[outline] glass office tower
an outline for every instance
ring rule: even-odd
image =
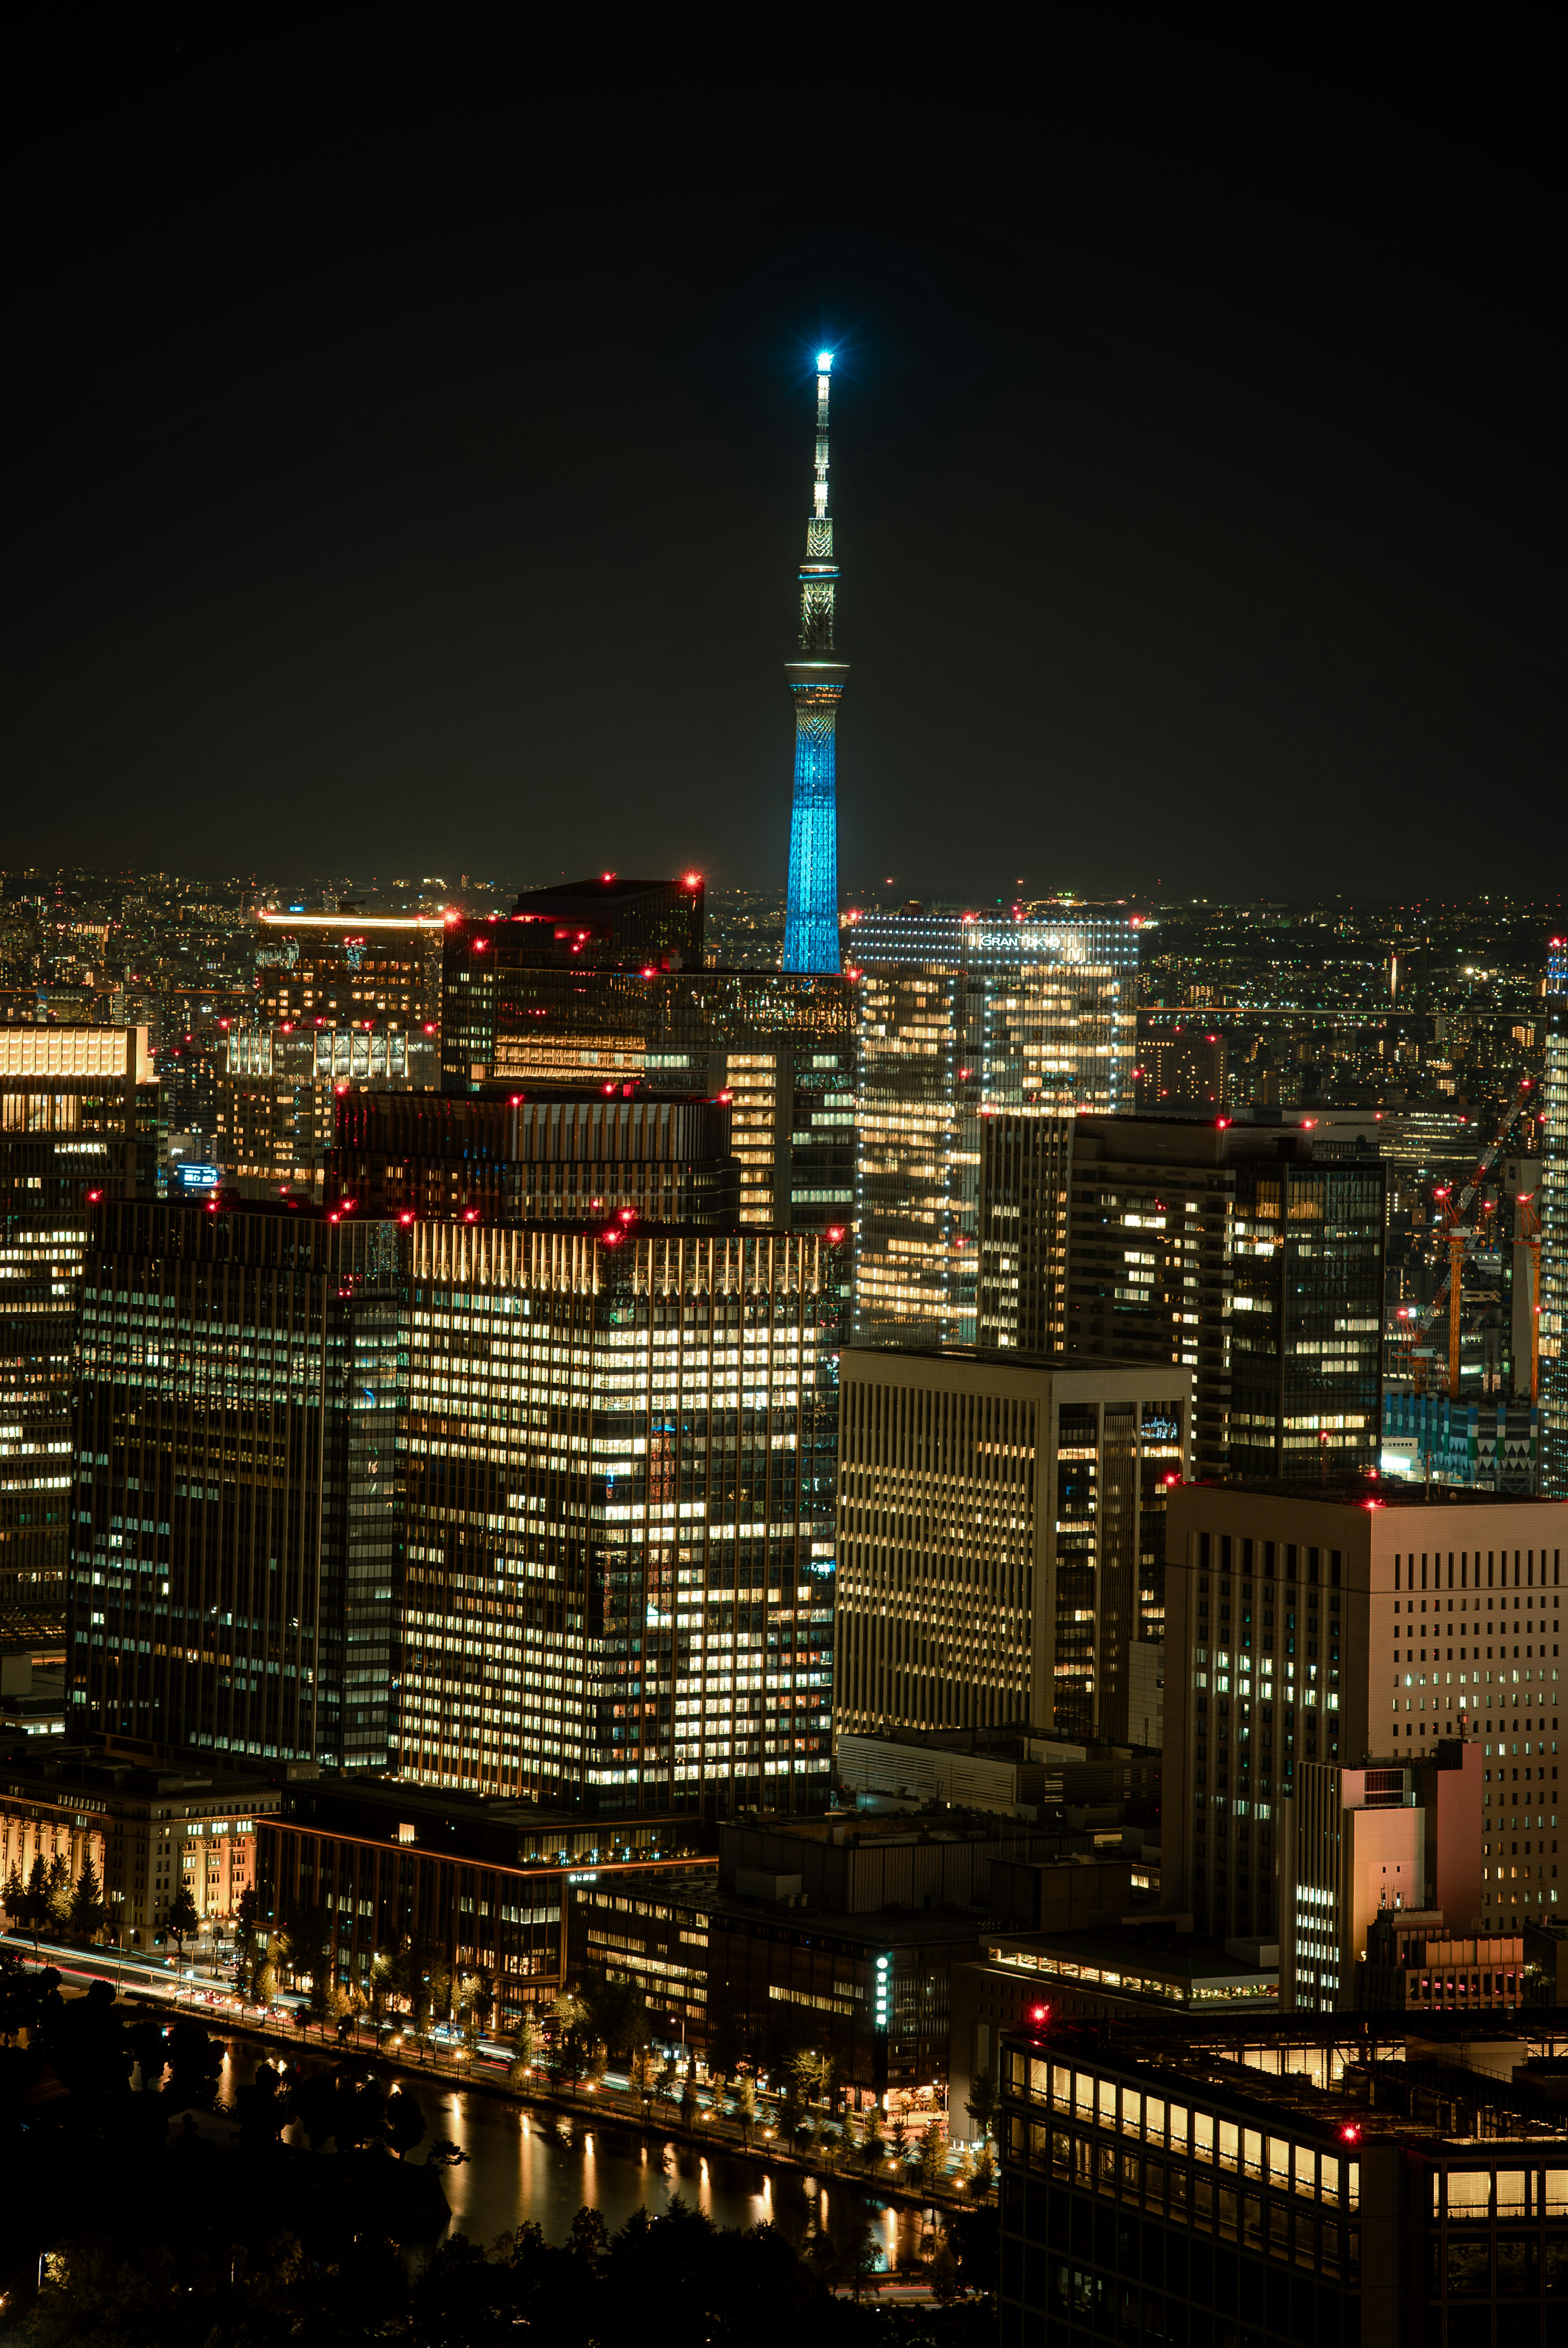
[[[1194,1372],[1193,1458],[1198,1473],[1317,1478],[1325,1469],[1375,1471],[1380,1447],[1384,1169],[1377,1150],[1277,1123],[1214,1118],[1001,1116],[984,1120],[981,1180],[979,1345],[983,1348],[1180,1364]]]
[[[1568,940],[1556,938],[1549,947],[1545,999],[1545,1062],[1541,1114],[1542,1180],[1538,1208],[1540,1219],[1537,1334],[1542,1455],[1541,1492],[1545,1498],[1568,1499]]]
[[[1060,915],[1011,920],[917,913],[866,917],[852,932],[860,994],[856,1184],[856,1342],[864,1344],[971,1344],[977,1335],[979,1176],[982,1119],[1003,1110],[1040,1117],[1131,1107],[1136,1014],[1137,927],[1123,909],[1082,908]]]
[[[726,1098],[732,1108],[732,1148],[741,1168],[741,1220],[777,1228],[825,1231],[847,1224],[854,1203],[854,985],[845,977],[686,967],[581,967],[529,945],[524,926],[509,922],[453,923],[447,928],[443,1023],[445,1088],[453,1092],[515,1091],[527,1097],[646,1083],[660,1091]]]
[[[607,1816],[698,1807],[816,1808],[825,1804],[830,1748],[839,1284],[834,1248],[813,1236],[663,1231],[629,1239],[559,1225],[524,1229],[425,1224],[413,1234],[408,1307],[406,1573],[398,1766],[421,1782],[559,1802],[581,1799]]]
[[[396,1559],[374,1528],[396,1474],[396,1406],[382,1341],[397,1296],[398,1230],[278,1205],[238,1210],[108,1203],[96,1210],[86,1259],[71,1505],[68,1734],[89,1730],[230,1756],[386,1766]]]
[[[159,1094],[143,1029],[80,1026],[0,1029],[0,1632],[19,1642],[59,1639],[65,1627],[71,1464],[70,1415],[81,1280],[95,1203],[105,1197],[129,1199],[153,1190]]]
[[[711,1807],[821,1807],[828,1796],[841,1250],[811,1234],[438,1221],[217,1201],[208,1207],[98,1207],[87,1257],[70,1522],[70,1725],[227,1756],[302,1760],[619,1815]]]

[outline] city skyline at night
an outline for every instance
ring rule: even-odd
[[[899,40],[849,15],[807,38],[578,20],[397,25],[91,15],[26,22],[11,42],[0,862],[0,2332],[17,2340],[247,2348],[280,2341],[779,2348],[1549,2348],[1568,2292],[1563,1522],[1568,1501],[1568,860],[1562,764],[1556,26],[1110,20],[1053,14],[1018,75],[990,25]]]

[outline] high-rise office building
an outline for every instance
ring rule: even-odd
[[[0,1631],[21,1639],[57,1638],[64,1629],[71,1457],[71,1390],[82,1274],[94,1205],[102,1198],[131,1199],[153,1189],[158,1089],[144,1028],[0,1027]]]
[[[610,873],[520,892],[509,921],[517,930],[516,951],[532,957],[538,965],[582,969],[701,968],[704,958],[705,889],[702,874],[691,872],[669,880],[639,880]]]
[[[1568,940],[1554,938],[1549,948],[1545,985],[1545,1061],[1540,1108],[1539,1279],[1537,1333],[1542,1456],[1540,1489],[1552,1499],[1568,1499]]]
[[[1430,1498],[1412,1486],[1348,1481],[1312,1491],[1279,1484],[1190,1484],[1173,1490],[1167,1509],[1163,1903],[1218,1937],[1276,1934],[1301,1978],[1349,2003],[1345,1976],[1362,1952],[1355,1917],[1375,1913],[1384,1884],[1337,1877],[1348,1909],[1325,1904],[1331,1887],[1312,1852],[1341,1853],[1348,1813],[1384,1807],[1349,1785],[1353,1771],[1430,1763],[1451,1739],[1481,1741],[1482,1868],[1510,1869],[1483,1878],[1481,1918],[1551,1908],[1550,1826],[1516,1827],[1515,1819],[1550,1818],[1557,1756],[1563,1535],[1554,1507],[1473,1492]],[[1378,1848],[1381,1828],[1358,1827],[1367,1867],[1404,1866],[1406,1857]],[[1473,1906],[1434,1865],[1420,1879],[1417,1905],[1445,1890],[1450,1903]],[[1296,1906],[1297,1849],[1307,1850],[1307,1897]],[[1508,1907],[1486,1896],[1507,1888]],[[1389,1876],[1389,1905],[1402,1879]]]
[[[841,1295],[833,1247],[815,1237],[661,1231],[620,1240],[600,1231],[418,1224],[413,1231],[404,1403],[409,1432],[404,1641],[396,1745],[401,1771],[429,1784],[591,1803],[609,1816],[716,1805],[812,1809],[826,1801],[832,1672],[834,1493]]]
[[[336,1106],[351,1093],[373,1098],[385,1092],[435,1092],[439,1083],[439,1055],[435,1036],[371,1016],[348,1027],[329,1025],[319,1015],[295,1025],[231,1031],[225,1041],[223,1066],[217,1080],[213,1138],[218,1160],[227,1183],[246,1197],[270,1198],[291,1187],[319,1202],[334,1136]]]
[[[836,1725],[849,1732],[1011,1727],[1041,1735],[1143,1743],[1139,1666],[1153,1660],[1163,1636],[1163,1510],[1165,1492],[1184,1471],[1191,1375],[1179,1366],[1081,1365],[953,1349],[856,1349],[842,1356],[838,1519]]]
[[[1315,1479],[1325,1468],[1376,1470],[1380,1448],[1385,1169],[1376,1148],[1268,1122],[1121,1116],[1033,1117],[989,1116],[981,1122],[979,1334],[981,1347],[1183,1364],[1194,1373],[1193,1456],[1197,1472]]]
[[[784,1234],[365,1220],[345,1208],[213,1203],[207,1207],[103,1206],[86,1262],[71,1548],[70,1725],[214,1752],[396,1772],[433,1784],[585,1804],[610,1814],[743,1802],[782,1809],[817,1807],[826,1798],[832,1663],[834,1488],[842,1283],[827,1241]]]
[[[395,1491],[395,1355],[398,1253],[397,1227],[278,1204],[241,1209],[108,1203],[96,1209],[84,1265],[71,1510],[67,1732],[97,1731],[228,1756],[386,1763],[386,1745],[351,1756],[358,1715],[385,1719],[389,1694],[393,1553],[380,1536],[383,1496]]]
[[[669,880],[640,880],[608,873],[521,894],[508,918],[449,916],[444,929],[442,983],[443,1088],[456,1095],[497,1085],[590,1084],[636,1071],[626,1049],[635,1029],[642,983],[661,973],[701,971],[705,966],[703,881],[697,872]],[[587,974],[623,981],[620,985],[596,983]]]
[[[653,1097],[629,1086],[584,1097],[555,1097],[534,1100],[374,1094],[354,1087],[336,1098],[336,1142],[328,1183],[329,1200],[354,1199],[362,1213],[514,1223],[535,1220],[607,1221],[630,1210],[630,1220],[732,1230],[740,1220],[740,1169],[731,1146],[731,1107],[719,1101]]]
[[[318,1016],[333,1026],[345,1026],[371,1019],[435,1036],[440,1032],[442,915],[371,916],[352,910],[338,912],[261,911],[255,1017],[259,1026],[274,1027],[313,1023]]]
[[[1123,910],[1083,907],[1055,916],[1009,920],[910,913],[865,918],[852,932],[860,996],[856,1189],[856,1341],[867,1344],[973,1344],[979,1311],[979,1193],[983,1121],[1007,1110],[1040,1117],[1119,1111],[1132,1107],[1138,930]]]
[[[836,974],[840,967],[836,860],[835,732],[837,708],[847,682],[848,666],[835,646],[835,596],[838,575],[829,504],[829,394],[833,353],[817,354],[816,420],[813,512],[806,525],[806,549],[800,569],[800,613],[797,649],[784,668],[794,707],[796,733],[784,965],[785,972]]]
[[[727,1098],[732,1109],[732,1142],[740,1167],[743,1222],[822,1232],[847,1224],[855,1205],[855,986],[844,977],[687,966],[683,954],[664,965],[580,968],[528,942],[528,923],[450,922],[445,942],[444,1085],[449,1092],[517,1091],[528,1097],[645,1081],[663,1091]]]

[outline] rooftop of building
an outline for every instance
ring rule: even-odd
[[[845,1809],[794,1817],[752,1810],[722,1828],[723,1833],[763,1833],[776,1838],[852,1849],[872,1847],[878,1849],[1002,1841],[1016,1847],[1020,1859],[1038,1848],[1042,1860],[1054,1855],[1044,1847],[1071,1832],[1081,1841],[1082,1829],[1067,1830],[1004,1817],[993,1810],[945,1805],[925,1812],[872,1813]]]
[[[962,1944],[973,1951],[987,1928],[981,1907],[945,1907],[900,1911],[895,1910],[828,1910],[807,1900],[783,1900],[726,1890],[713,1883],[692,1883],[670,1895],[720,1923],[765,1928],[769,1935],[805,1934],[815,1946],[835,1941],[856,1951]]]
[[[59,1803],[102,1801],[115,1796],[149,1799],[160,1797],[218,1807],[279,1797],[277,1775],[225,1767],[190,1758],[165,1759],[75,1746],[52,1746],[46,1752],[34,1747],[15,1748],[0,1762],[0,1781],[14,1793]]]
[[[1457,1506],[1540,1510],[1542,1500],[1467,1485],[1415,1483],[1401,1478],[1369,1476],[1327,1476],[1296,1481],[1267,1478],[1187,1477],[1176,1489],[1207,1489],[1338,1508],[1419,1509]]]
[[[702,876],[696,873],[659,878],[638,878],[613,873],[606,873],[521,891],[516,901],[517,911],[525,913],[537,908],[541,913],[581,902],[611,904],[621,903],[641,897],[661,895],[671,891],[695,895],[702,890]]]
[[[286,1787],[282,1822],[309,1831],[356,1833],[410,1845],[427,1853],[477,1854],[492,1863],[556,1863],[576,1867],[680,1857],[700,1859],[713,1849],[713,1830],[690,1814],[607,1820],[579,1809],[554,1809],[524,1801],[346,1772],[325,1771],[292,1779]]]
[[[275,1198],[251,1199],[225,1187],[187,1198],[171,1197],[166,1200],[110,1200],[108,1205],[130,1210],[144,1208],[187,1214],[196,1220],[233,1218],[367,1229],[446,1226],[461,1232],[497,1228],[518,1232],[537,1231],[550,1237],[586,1237],[617,1248],[629,1240],[720,1241],[821,1238],[834,1244],[846,1235],[847,1225],[825,1231],[787,1231],[781,1226],[750,1222],[723,1231],[705,1223],[627,1219],[624,1210],[606,1219],[525,1218],[497,1225],[470,1210],[446,1215],[425,1215],[405,1208],[378,1215],[359,1211],[354,1200],[318,1204],[294,1192]]]
[[[1552,2101],[1552,2088],[1514,2075],[1527,2065],[1568,2051],[1568,2008],[1540,2007],[1499,2020],[1421,2013],[1418,2028],[1375,2014],[1241,2014],[1125,2017],[1108,2022],[1056,2021],[1003,2034],[1005,2043],[1057,2064],[1107,2073],[1140,2083],[1163,2097],[1205,2097],[1264,2128],[1290,2125],[1340,2152],[1379,2140],[1423,2146],[1434,2153],[1497,2157],[1507,2141],[1568,2140],[1568,2115]]]
[[[1254,1951],[1241,1952],[1218,1940],[1162,1927],[1152,1919],[1148,1923],[1030,1933],[986,1933],[985,1949],[989,1962],[1010,1972],[1030,1973],[1046,1984],[1057,1982],[1169,2002],[1173,1988],[1188,1999],[1255,1997],[1263,2005],[1277,2001],[1278,1968],[1277,1943],[1254,1944]]]
[[[901,1359],[941,1361],[1006,1372],[1049,1372],[1089,1380],[1116,1375],[1135,1375],[1154,1394],[1184,1393],[1192,1371],[1173,1364],[1148,1363],[1113,1356],[1090,1357],[1081,1354],[1034,1353],[1020,1347],[991,1349],[956,1344],[925,1345],[899,1344],[845,1346],[844,1356],[865,1360],[897,1361]]]
[[[440,911],[416,915],[370,913],[353,906],[341,906],[333,911],[298,909],[259,909],[255,918],[266,926],[286,930],[292,928],[334,931],[352,935],[378,932],[393,933],[440,931],[446,917]]]

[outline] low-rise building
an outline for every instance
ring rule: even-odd
[[[1278,1949],[1268,1944],[1235,1942],[1227,1946],[1193,1934],[1189,1920],[1129,1916],[1119,1923],[1101,1920],[1088,1929],[985,1936],[979,1960],[954,1970],[949,2074],[952,2112],[963,2110],[982,2074],[994,2080],[1002,2036],[1042,2020],[1170,2012],[1201,2016],[1239,2011],[1275,2012],[1279,1997]]]
[[[1380,1911],[1368,1931],[1364,1961],[1356,1971],[1357,2003],[1363,2010],[1464,2013],[1509,2010],[1522,2003],[1524,1993],[1524,1946],[1522,1933],[1464,1936],[1446,1925],[1441,1908]]]
[[[501,1799],[333,1774],[291,1782],[279,1814],[264,1822],[258,1856],[262,1922],[282,1931],[302,1914],[327,1920],[337,1980],[351,1987],[367,1974],[377,1951],[396,1949],[407,1938],[439,1950],[455,1967],[489,1976],[500,2026],[511,2027],[528,2008],[549,2001],[567,1982],[567,1900],[570,1886],[622,1879],[641,1886],[669,1879],[685,1885],[712,1874],[714,1861],[702,1854],[703,1831],[693,1818],[650,1818],[610,1823]]]
[[[0,1746],[8,1748],[23,1738],[51,1738],[63,1735],[65,1727],[65,1657],[63,1645],[35,1641],[15,1647],[8,1646],[0,1657]]]
[[[767,1818],[721,1831],[717,1884],[654,1888],[595,1880],[573,1891],[569,1974],[633,1981],[643,1989],[656,2036],[692,2044],[725,2071],[742,2059],[769,2070],[805,2044],[830,2057],[840,2084],[864,2096],[945,2089],[951,2037],[950,1979],[979,1952],[983,1931],[1033,1922],[1044,1908],[1063,1916],[1127,1903],[1132,1859],[1093,1851],[1094,1836],[1006,1831],[997,1821],[880,1821],[835,1816],[783,1824]]]
[[[35,1858],[65,1857],[74,1883],[89,1856],[101,1881],[114,1941],[131,1948],[149,1945],[163,1934],[170,1902],[181,1886],[189,1890],[203,1931],[216,1931],[229,1925],[255,1875],[257,1820],[279,1807],[280,1789],[260,1776],[197,1766],[190,1768],[68,1747],[42,1757],[25,1751],[0,1764],[0,1875],[8,1877],[14,1866],[26,1881]]]
[[[1560,2336],[1568,2291],[1568,2131],[1563,2112],[1521,2069],[1568,2044],[1560,2013],[1501,2044],[1491,2024],[1478,2046],[1473,2030],[1435,2015],[1412,2042],[1402,2021],[1281,2015],[1263,2022],[1040,2025],[1004,2041],[1001,2079],[1001,2341],[1004,2348],[1085,2348],[1091,2336],[1214,2348],[1252,2341],[1257,2347],[1484,2348],[1496,2338],[1533,2347]]]

